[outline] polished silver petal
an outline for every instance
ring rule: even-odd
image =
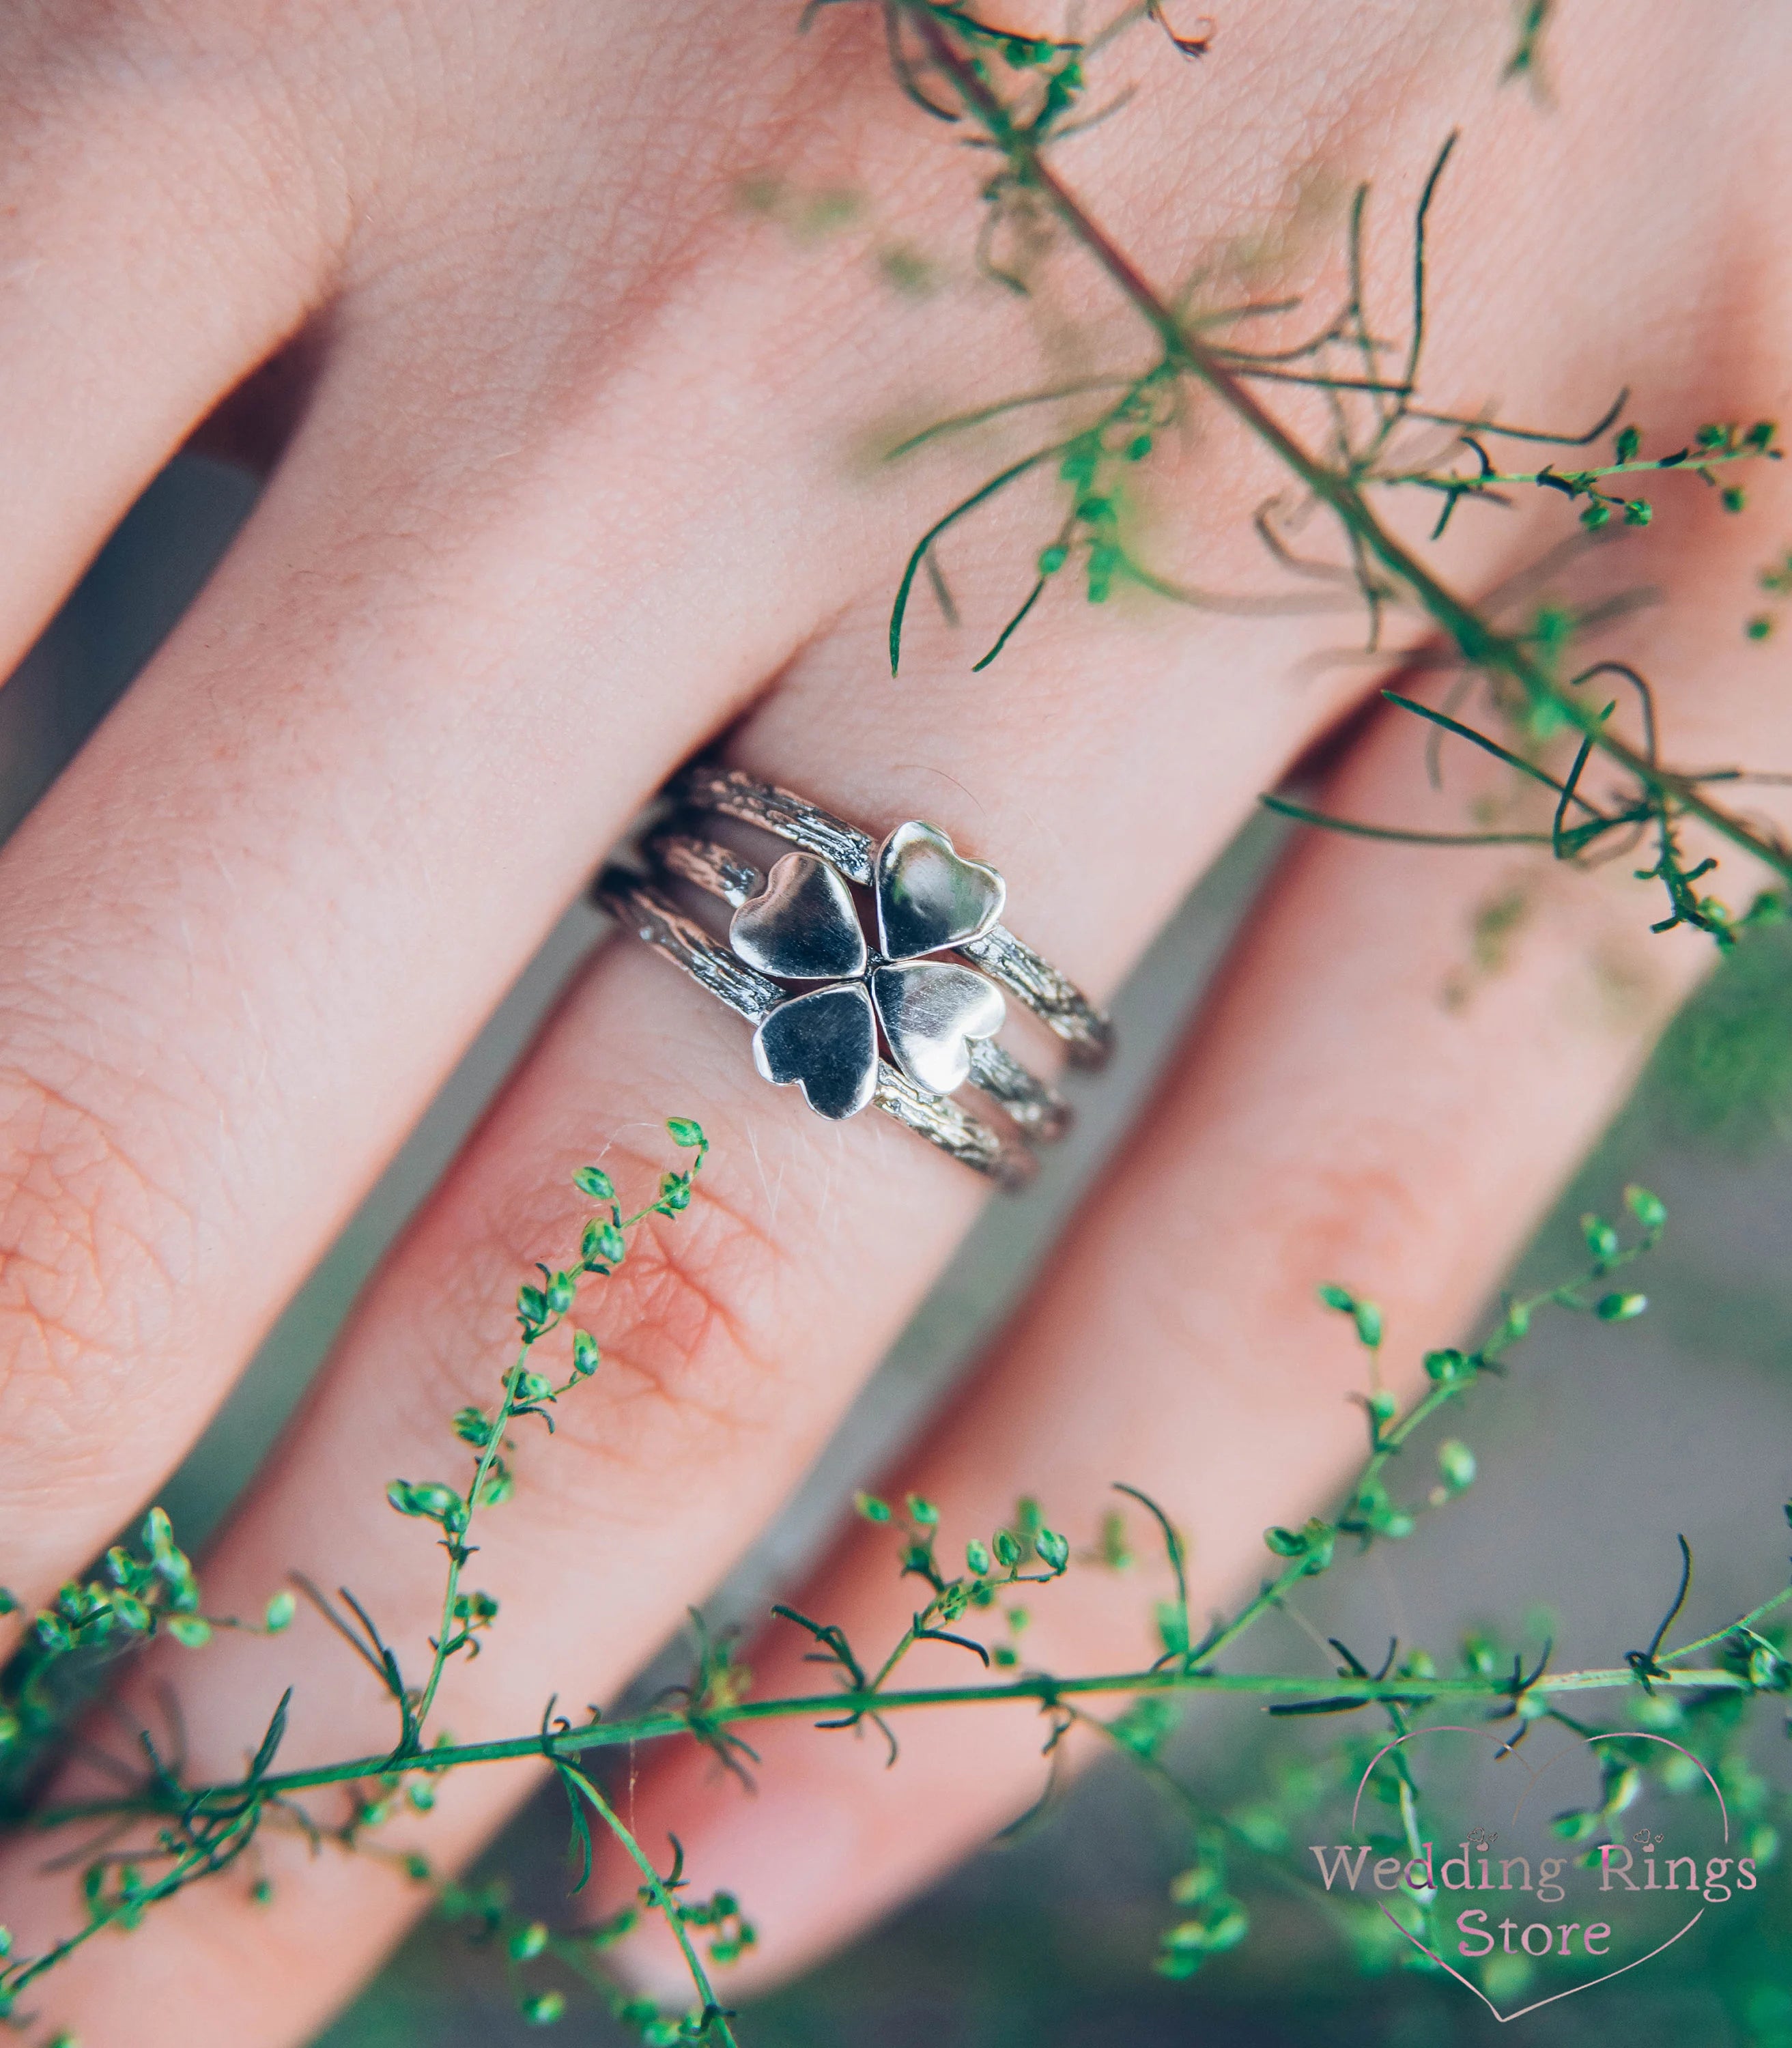
[[[890,960],[904,960],[955,947],[982,937],[999,922],[1005,904],[1006,885],[995,867],[958,855],[949,837],[937,826],[911,820],[893,830],[878,851],[875,869],[875,892],[881,951]]]
[[[851,1117],[867,1106],[876,1091],[879,1062],[875,1027],[871,999],[862,980],[805,991],[775,1006],[759,1023],[752,1044],[755,1064],[762,1076],[778,1084],[798,1084],[811,1109],[833,1120]]]
[[[853,979],[863,972],[868,952],[859,913],[847,882],[829,863],[807,852],[793,852],[781,857],[770,868],[763,893],[736,910],[730,925],[730,944],[738,956],[761,972],[783,979],[828,981]]]
[[[948,963],[925,961],[877,965],[871,974],[872,995],[897,1065],[917,1085],[937,1095],[948,1095],[964,1083],[971,1070],[970,1041],[990,1038],[1001,1030],[1007,1014],[1004,997],[995,984],[972,969]]]

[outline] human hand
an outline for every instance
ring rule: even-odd
[[[1001,661],[966,673],[983,645],[918,614],[898,688],[886,679],[890,590],[912,538],[983,473],[986,445],[890,470],[865,451],[909,426],[1137,345],[1126,311],[1060,249],[1032,301],[975,275],[968,254],[979,170],[901,99],[875,14],[785,10],[118,5],[14,9],[0,27],[0,623],[16,659],[106,532],[167,454],[257,365],[231,429],[281,448],[266,493],[192,615],[0,859],[0,1072],[6,1216],[0,1559],[34,1604],[130,1515],[185,1448],[261,1335],[558,912],[678,760],[727,731],[731,757],[878,828],[911,815],[995,861],[1009,879],[1014,920],[1098,993],[1110,991],[1257,794],[1336,737],[1332,809],[1460,828],[1470,780],[1428,794],[1410,730],[1349,720],[1371,693],[1366,668],[1313,667],[1353,629],[1337,619],[1080,607],[1055,590]],[[1264,1522],[1297,1522],[1342,1471],[1359,1429],[1313,1283],[1347,1274],[1416,1343],[1450,1331],[1560,1182],[1705,955],[1638,887],[1531,863],[1330,841],[1300,845],[1253,917],[1217,999],[976,1384],[899,1479],[979,1529],[1038,1493],[1074,1530],[1123,1476],[1161,1498],[1189,1530],[1202,1604],[1247,1578]],[[499,1598],[504,1651],[454,1674],[457,1734],[506,1734],[625,1682],[799,1475],[963,1232],[979,1192],[898,1132],[821,1123],[753,1073],[735,1022],[638,948],[606,948],[566,999],[344,1332],[327,1376],[205,1564],[219,1611],[252,1610],[294,1569],[374,1600],[394,1640],[433,1627],[436,1553],[383,1502],[446,1454],[443,1417],[491,1391],[519,1269],[573,1216],[571,1169],[601,1157],[619,1181],[657,1175],[657,1121],[699,1114],[716,1144],[702,1196],[676,1227],[654,1232],[610,1286],[603,1370],[482,1538],[481,1580]],[[1433,397],[1570,424],[1627,382],[1663,437],[1786,404],[1789,281],[1767,196],[1782,184],[1780,12],[1740,10],[1720,48],[1668,7],[1585,4],[1552,33],[1553,111],[1499,81],[1503,10],[1357,17],[1282,2],[1224,26],[1204,69],[1163,48],[1127,58],[1142,87],[1058,161],[1162,277],[1332,276],[1330,191],[1376,180],[1379,302],[1403,304],[1402,222],[1442,134],[1466,134],[1433,219]],[[755,1969],[791,1966],[940,1868],[1038,1786],[1031,1716],[979,1710],[916,1720],[898,1771],[879,1751],[805,1732],[766,1743],[763,1792],[751,1806],[711,1782],[701,1758],[643,1778],[637,1817],[684,1839],[698,1875],[747,1898],[762,1933]],[[304,2038],[384,1952],[416,1895],[381,1868],[270,1848],[271,1914],[229,1879],[161,1909],[129,1942],[95,1944],[45,1987],[87,2042],[269,2043]],[[1625,562],[1666,609],[1623,622],[1598,650],[1643,660],[1661,685],[1676,758],[1778,760],[1789,751],[1784,708],[1763,700],[1737,628],[1772,529],[1728,519],[1689,483]],[[129,1681],[178,1680],[193,1770],[227,1774],[289,1679],[289,1763],[377,1749],[390,1712],[311,1618],[169,1670],[158,1658]],[[1216,416],[1199,412],[1162,476],[1161,508],[1203,581],[1231,589],[1267,582],[1250,514],[1278,479]],[[968,610],[995,619],[1036,546],[1039,501],[1004,501],[952,557]],[[1459,585],[1484,588],[1562,530],[1548,499],[1516,517],[1459,518],[1441,553]],[[881,1546],[851,1540],[800,1602],[859,1635],[903,1612]],[[1028,1654],[1056,1669],[1137,1652],[1100,1588],[1061,1588]],[[431,1855],[470,1852],[533,1781],[527,1770],[463,1774],[425,1825]],[[76,1907],[39,1844],[8,1850],[5,1915],[23,1946],[59,1933]],[[1522,885],[1530,913],[1504,971],[1441,1000],[1480,905]],[[788,224],[816,193],[871,195],[855,226],[805,242]],[[876,262],[899,243],[940,275],[930,298],[902,297]],[[781,1635],[751,1656],[762,1685],[795,1681],[801,1645]],[[755,217],[743,185],[775,175],[795,211]]]

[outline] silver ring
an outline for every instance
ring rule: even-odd
[[[1064,1098],[995,1040],[1007,1017],[1006,991],[1041,1020],[1078,1067],[1098,1067],[1111,1049],[1111,1026],[1074,985],[1002,925],[1007,886],[995,867],[960,855],[945,832],[919,820],[902,823],[880,841],[791,793],[737,772],[700,763],[677,778],[665,793],[674,810],[731,819],[774,835],[794,848],[762,871],[731,847],[681,825],[655,832],[642,845],[645,874],[611,866],[593,886],[596,902],[755,1027],[752,1049],[759,1072],[778,1084],[798,1086],[813,1111],[837,1120],[874,1106],[1006,1187],[1023,1185],[1038,1164],[1032,1147],[1061,1137],[1071,1119]],[[682,884],[731,910],[726,944],[685,912],[672,892]],[[997,1112],[991,1120],[952,1099],[965,1085],[978,1090]],[[853,886],[871,894],[876,944],[869,944]]]

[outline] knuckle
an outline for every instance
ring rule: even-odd
[[[630,1233],[626,1255],[610,1275],[586,1279],[565,1324],[534,1348],[531,1361],[552,1378],[565,1379],[574,1326],[588,1329],[603,1353],[597,1379],[554,1408],[557,1452],[531,1473],[531,1489],[578,1498],[592,1464],[612,1470],[663,1471],[676,1459],[687,1469],[727,1454],[772,1426],[780,1405],[776,1353],[786,1257],[767,1227],[719,1180],[700,1185],[689,1208],[675,1218],[651,1217]],[[581,1217],[557,1193],[565,1177],[552,1176],[553,1194],[501,1202],[470,1249],[464,1240],[434,1293],[448,1309],[429,1343],[417,1392],[416,1441],[439,1445],[444,1414],[467,1401],[489,1409],[502,1375],[516,1356],[508,1305],[545,1247],[576,1243]],[[606,1159],[620,1188],[655,1184],[664,1160],[618,1156],[614,1148]]]
[[[91,1107],[79,1092],[15,1068],[0,1070],[0,1440],[14,1453],[28,1443],[34,1464],[55,1467],[87,1459],[102,1410],[117,1417],[124,1375],[103,1368],[156,1338],[178,1289],[177,1267],[191,1256],[191,1232],[186,1212],[137,1163],[120,1138],[117,1122]]]

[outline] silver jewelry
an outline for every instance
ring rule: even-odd
[[[994,1041],[1007,1017],[1006,989],[1061,1038],[1073,1065],[1094,1068],[1106,1058],[1112,1037],[1107,1021],[1059,973],[1001,925],[1007,886],[995,867],[960,855],[943,830],[917,820],[901,824],[880,842],[789,792],[736,772],[700,764],[677,778],[665,793],[675,807],[734,819],[775,835],[794,847],[764,874],[729,848],[684,830],[662,830],[646,841],[646,876],[612,867],[599,877],[593,893],[600,904],[754,1026],[754,1055],[759,1072],[776,1084],[798,1085],[813,1110],[841,1119],[874,1104],[970,1166],[1012,1187],[1025,1181],[1037,1164],[1030,1146],[1061,1137],[1070,1119],[1064,1099]],[[725,948],[684,913],[661,885],[683,882],[732,909]],[[950,1099],[968,1082],[1002,1112],[994,1125]],[[851,885],[872,892],[877,948],[868,944]]]

